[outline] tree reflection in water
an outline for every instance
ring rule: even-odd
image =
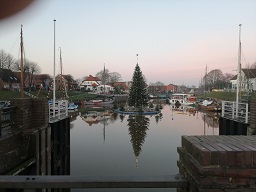
[[[136,158],[136,163],[138,163],[138,159],[141,151],[142,145],[144,144],[147,133],[146,132],[148,129],[150,119],[146,116],[138,115],[132,116],[134,115],[130,115],[127,120],[128,122],[128,126],[129,134],[131,137],[131,141],[133,148],[134,153]]]

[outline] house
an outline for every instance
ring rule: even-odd
[[[110,85],[97,85],[99,86],[95,87],[96,91],[95,89],[95,93],[100,94],[112,94],[114,92],[114,88]]]
[[[165,85],[149,85],[147,89],[148,89],[148,93],[151,94],[155,95],[162,94],[166,94],[167,92],[167,88],[166,90],[167,86]]]
[[[13,72],[9,69],[2,69],[1,67],[0,72],[0,89],[3,90],[19,90],[20,88],[20,81],[18,77],[16,76],[14,72]]]
[[[77,90],[78,86],[78,82],[77,84],[76,79],[75,81],[71,75],[62,75],[65,80],[67,80],[68,86],[68,90]]]
[[[240,87],[241,91],[256,91],[256,69],[241,69],[241,85]],[[236,75],[230,80],[231,84],[231,89],[235,91],[237,88],[237,75]]]
[[[71,75],[60,75],[60,74],[55,77],[55,83],[56,91],[61,91],[76,90],[77,88],[77,83],[73,78]]]
[[[168,94],[178,92],[178,86],[173,84],[168,84],[170,85],[159,85],[161,86],[154,85],[150,85],[148,88],[148,93],[153,94]]]
[[[30,78],[32,78],[30,83],[29,82],[29,77],[27,76],[24,83],[25,85],[25,87],[27,87],[31,86],[31,88],[36,89],[42,89],[40,88],[47,90],[48,90],[49,87],[51,82],[52,82],[52,78],[47,74],[35,74]]]
[[[88,77],[84,80],[82,82],[80,85],[80,89],[83,90],[91,91],[95,91],[97,90],[97,86],[101,85],[101,80],[97,77],[93,77],[92,75],[88,75],[90,76]]]
[[[125,93],[129,93],[130,85],[131,87],[131,82],[116,82],[112,85],[116,88],[114,89],[119,89],[121,93],[123,91]]]
[[[167,92],[170,93],[174,93],[178,92],[178,86],[173,84],[169,84],[168,86],[167,84]]]

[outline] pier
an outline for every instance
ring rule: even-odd
[[[252,101],[245,103],[239,102],[237,107],[236,102],[223,101],[222,104],[222,110],[221,117],[219,121],[219,134],[222,135],[249,135],[256,134],[256,101]]]

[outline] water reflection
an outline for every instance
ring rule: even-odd
[[[177,161],[179,158],[177,151],[177,147],[181,146],[181,135],[218,135],[218,121],[213,113],[213,118],[206,113],[201,112],[187,106],[176,108],[168,104],[163,104],[163,108],[161,114],[152,116],[132,116],[113,113],[113,109],[109,108],[91,108],[79,109],[79,116],[71,123],[75,125],[71,132],[71,175],[106,176],[145,176],[172,175],[178,173]],[[98,190],[97,191],[151,191],[147,189],[136,190],[134,189],[106,189]],[[152,191],[177,191],[175,189],[152,189]],[[87,120],[93,118],[93,123]],[[90,189],[89,191],[96,191]]]
[[[136,116],[130,115],[129,116],[127,120],[128,122],[128,127],[130,138],[131,136],[131,141],[134,153],[136,160],[136,167],[138,167],[137,163],[138,163],[139,156],[142,148],[142,146],[145,141],[145,139],[147,135],[146,131],[148,130],[149,122],[149,118],[146,116],[134,115]]]
[[[83,121],[84,121],[90,126],[92,126],[94,124],[98,124],[100,123],[104,125],[108,124],[108,121],[110,121],[111,117],[114,113],[112,110],[108,110],[108,109],[103,108],[102,107],[103,111],[87,111],[83,113],[81,113],[81,117]]]
[[[220,113],[210,112],[211,111],[202,113],[202,118],[205,124],[209,127],[215,128],[219,128],[219,121]]]
[[[192,115],[195,116],[196,112],[196,110],[194,106],[182,105],[170,105],[172,113],[173,114],[177,114],[190,115],[188,116]]]

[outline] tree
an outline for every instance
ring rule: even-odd
[[[114,94],[122,94],[125,90],[123,86],[119,84],[120,85],[115,86],[114,89]]]
[[[109,74],[109,82],[112,86],[115,82],[121,81],[119,80],[123,80],[122,79],[120,74],[116,72],[113,72]]]
[[[132,84],[130,90],[128,102],[129,107],[130,106],[134,106],[137,108],[143,109],[142,108],[143,106],[147,106],[148,104],[148,97],[146,91],[146,84],[139,66],[138,63],[137,64],[134,71],[133,75]]]
[[[223,76],[222,71],[218,69],[214,69],[204,76],[201,83],[201,87],[203,87],[205,91],[210,90],[212,90],[214,88],[225,88],[223,87],[224,75]]]
[[[99,78],[100,80],[101,78],[102,83],[105,84],[109,84],[113,85],[116,82],[120,81],[122,78],[120,74],[116,72],[111,72],[107,69],[105,69],[97,73],[96,74],[95,76]]]
[[[214,87],[216,83],[217,82],[219,81],[223,81],[224,77],[221,70],[220,69],[216,69],[211,71],[207,74],[208,78],[206,79],[208,79],[208,83],[209,85]]]
[[[33,84],[33,78],[34,74],[37,74],[41,72],[41,68],[40,67],[37,63],[29,61],[30,60],[25,59],[24,62],[23,70],[24,76],[24,80],[23,84],[28,78],[28,88],[31,89],[31,87]],[[20,60],[17,60],[14,64],[13,69],[17,71],[20,71],[21,70],[20,65]]]
[[[256,69],[256,60],[251,66],[252,69]]]
[[[230,83],[231,85],[230,81],[234,76],[234,74],[226,73],[225,72],[223,81],[225,85],[225,88],[231,88],[231,86]]]
[[[40,76],[40,80],[43,82],[42,85],[45,90],[48,90],[49,86],[50,88],[50,84],[52,80],[52,79],[49,74],[41,74]]]
[[[95,76],[99,78],[99,80],[100,78],[103,84],[107,84],[109,81],[110,73],[108,69],[104,69],[104,70],[99,71],[101,72],[96,73],[96,75]]]
[[[15,62],[13,56],[11,54],[7,54],[4,50],[0,50],[0,68],[7,69],[12,69],[13,66]]]
[[[2,69],[12,69],[15,61],[14,60],[13,56],[11,54],[7,54],[4,50],[0,50],[0,79],[2,79]]]
[[[68,89],[71,89],[72,88],[71,84],[74,83],[74,79],[72,75],[68,74],[69,75],[65,75],[65,79],[67,80],[68,85]]]

